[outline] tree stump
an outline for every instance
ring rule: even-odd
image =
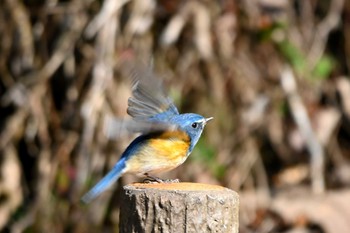
[[[124,186],[124,192],[122,199],[120,213],[120,233],[161,232],[223,232],[238,233],[238,221],[239,197],[237,193],[229,189],[220,186],[195,183],[153,183],[149,184],[143,183],[137,183]]]

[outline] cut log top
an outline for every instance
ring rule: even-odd
[[[221,186],[215,185],[196,183],[136,183],[124,186],[124,191],[123,199],[121,203],[120,226],[120,232],[211,232],[238,232],[238,220],[239,198],[238,194],[232,190]]]
[[[123,188],[128,190],[135,189],[156,189],[161,190],[182,191],[203,191],[207,192],[214,191],[227,191],[234,192],[231,190],[221,186],[208,184],[198,183],[181,182],[179,183],[136,183],[127,185]]]

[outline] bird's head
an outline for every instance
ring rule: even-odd
[[[179,126],[180,129],[186,132],[189,136],[191,140],[191,144],[189,150],[190,153],[198,141],[205,126],[207,122],[214,118],[212,117],[208,118],[204,118],[203,116],[196,114],[192,113],[188,113],[186,114],[182,114],[174,116],[172,120],[175,124]]]

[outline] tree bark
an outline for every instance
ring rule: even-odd
[[[238,221],[239,197],[237,193],[229,189],[220,186],[195,183],[153,183],[149,184],[139,183],[124,186],[124,193],[122,200],[120,214],[120,233],[161,232],[223,232],[238,233]]]

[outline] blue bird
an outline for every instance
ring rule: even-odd
[[[122,154],[120,159],[108,174],[101,179],[93,188],[82,197],[83,203],[88,203],[98,196],[113,184],[122,175],[126,173],[139,174],[152,178],[151,174],[163,172],[171,170],[182,164],[190,154],[198,141],[207,122],[213,118],[205,118],[200,115],[192,113],[180,114],[171,99],[166,95],[161,82],[147,67],[140,66],[133,66],[130,70],[133,78],[132,95],[128,100],[128,107],[127,112],[132,118],[130,121],[116,122],[120,131],[137,132],[142,134],[134,139]],[[160,179],[155,180],[160,181]]]

